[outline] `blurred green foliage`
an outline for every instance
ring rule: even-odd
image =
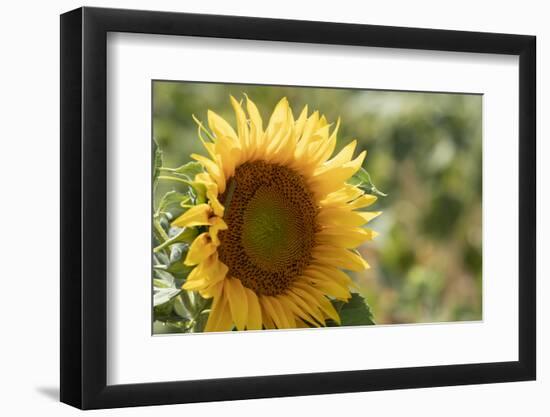
[[[207,109],[211,109],[232,123],[235,119],[229,100],[230,94],[240,99],[245,93],[256,103],[266,123],[276,103],[284,96],[288,97],[296,118],[305,104],[311,111],[318,110],[331,122],[342,119],[338,149],[353,139],[358,139],[358,151],[368,150],[365,166],[377,187],[389,195],[379,199],[374,208],[385,212],[370,224],[381,236],[360,248],[372,269],[354,275],[362,294],[368,301],[377,324],[475,320],[481,320],[482,291],[482,99],[480,95],[289,87],[154,81],[153,90],[153,134],[163,152],[165,166],[176,167],[188,162],[191,152],[204,153],[191,114],[206,122]],[[160,184],[156,194],[160,195],[171,189],[177,190],[177,184]]]

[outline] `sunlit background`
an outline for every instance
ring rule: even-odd
[[[359,249],[372,268],[355,275],[360,291],[372,308],[376,324],[480,320],[482,311],[482,101],[481,95],[259,86],[155,81],[153,85],[153,134],[163,151],[165,166],[176,167],[189,161],[191,152],[204,153],[192,115],[206,122],[208,108],[231,121],[235,120],[229,100],[230,94],[240,100],[246,94],[255,101],[266,123],[276,103],[284,96],[288,98],[296,118],[306,103],[311,111],[318,109],[331,122],[342,119],[338,149],[352,139],[358,139],[357,153],[364,149],[368,151],[364,167],[370,174],[375,186],[389,196],[379,199],[374,208],[384,213],[368,225],[380,233],[378,238]],[[158,194],[178,186],[171,183],[159,187]]]

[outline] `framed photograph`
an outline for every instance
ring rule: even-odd
[[[83,7],[61,15],[61,401],[85,409],[534,380],[536,375],[536,251],[535,40],[533,36]]]

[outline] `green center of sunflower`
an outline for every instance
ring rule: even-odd
[[[274,295],[284,292],[309,264],[316,230],[316,220],[317,210],[310,192],[303,178],[289,167],[258,161],[243,164],[237,168],[226,193],[220,197],[226,206],[224,219],[229,228],[220,234],[221,244],[219,248],[220,260],[229,267],[228,276],[240,279],[244,286],[259,294]]]

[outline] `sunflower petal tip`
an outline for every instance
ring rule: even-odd
[[[282,98],[279,103],[281,104],[286,108],[290,108],[290,104],[286,96]]]
[[[192,266],[197,265],[194,262],[186,258],[184,262],[184,265],[188,266]]]
[[[230,95],[230,100],[233,106],[239,106],[239,107],[241,106],[241,102],[236,99],[233,95]]]

